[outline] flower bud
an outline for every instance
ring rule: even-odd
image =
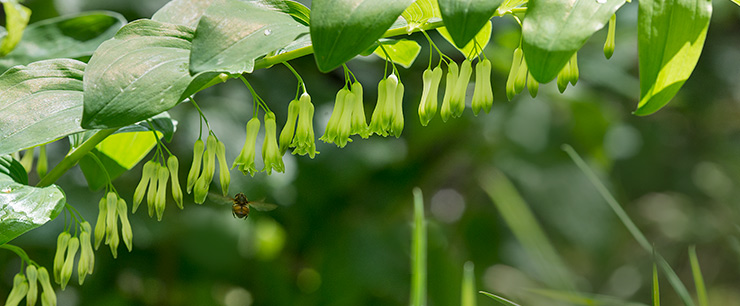
[[[604,54],[607,59],[610,59],[614,52],[615,46],[615,38],[616,18],[616,14],[613,14],[609,21],[608,27],[607,38],[604,45]]]
[[[79,241],[78,237],[72,237],[69,241],[66,257],[64,261],[61,272],[61,283],[60,283],[62,290],[64,290],[68,282],[71,277],[74,263],[74,259],[77,251],[79,247]]]
[[[369,137],[370,133],[369,128],[367,124],[365,115],[363,97],[363,89],[362,85],[358,82],[354,82],[351,86],[351,91],[355,97],[352,101],[348,101],[348,104],[351,104],[351,124],[350,135],[359,135],[365,139]]]
[[[386,90],[386,103],[382,113],[381,112],[382,125],[386,134],[392,129],[392,125],[397,107],[396,103],[397,101],[397,89],[400,82],[398,78],[395,73],[390,75],[387,79]]]
[[[341,147],[339,144],[339,127],[342,115],[343,114],[347,98],[347,96],[351,94],[351,91],[345,87],[339,90],[336,95],[334,107],[331,115],[328,122],[323,136],[318,139],[327,143],[334,143]]]
[[[459,69],[457,64],[452,60],[448,65],[448,72],[446,78],[445,91],[441,108],[440,112],[443,122],[445,122],[452,116],[451,101],[453,99],[453,95],[455,95],[456,84],[458,79]]]
[[[570,78],[569,82],[573,85],[577,85],[576,84],[579,78],[579,71],[577,61],[577,53],[578,52],[574,53],[570,60]]]
[[[167,185],[169,178],[169,172],[167,167],[161,166],[158,170],[158,185],[157,194],[155,198],[155,208],[158,221],[161,221],[165,207],[166,203],[166,197]]]
[[[199,176],[201,165],[203,153],[204,146],[204,142],[199,138],[194,145],[194,151],[193,149],[194,154],[192,164],[189,171],[187,179],[187,188],[186,190],[188,194],[190,194],[195,183]]]
[[[37,162],[36,168],[39,178],[43,178],[46,174],[48,169],[48,163],[46,151],[46,147],[45,145],[41,145],[40,147],[39,145],[39,156]]]
[[[454,87],[453,94],[450,98],[450,108],[452,117],[460,117],[465,109],[465,104],[467,87],[469,83],[472,72],[472,64],[469,59],[465,59],[461,65],[458,77]]]
[[[81,225],[82,229],[82,233],[88,233],[87,239],[83,239],[81,234],[80,242],[81,246],[81,253],[89,253],[88,260],[88,269],[87,267],[88,274],[92,274],[94,269],[95,261],[94,253],[92,247],[89,235],[92,231],[91,225],[87,221],[83,221]]]
[[[556,81],[558,89],[561,93],[563,93],[567,87],[568,84],[570,79],[570,71],[571,73],[570,65],[570,61],[568,61],[562,70],[558,73],[557,77],[557,81]]]
[[[145,194],[146,194],[146,190],[151,180],[154,175],[154,171],[156,168],[156,163],[153,159],[144,164],[142,171],[142,175],[141,179],[134,192],[134,203],[133,212],[135,213],[143,199]]]
[[[57,283],[61,283],[61,275],[62,267],[64,263],[65,253],[68,247],[69,241],[71,237],[70,233],[65,231],[59,234],[57,241],[57,247],[54,259],[53,266],[53,270],[54,278]]]
[[[487,58],[478,62],[475,69],[476,75],[475,88],[471,104],[474,114],[477,115],[482,109],[485,113],[489,113],[493,102],[493,93],[490,80],[491,72],[491,63]]]
[[[436,114],[437,110],[438,92],[439,84],[444,73],[439,65],[432,70],[426,69],[423,74],[423,90],[421,100],[419,106],[419,115],[422,126],[426,126]]]
[[[507,78],[506,87],[506,94],[508,100],[512,100],[517,93],[515,87],[515,81],[517,78],[517,73],[519,72],[523,57],[523,53],[520,46],[514,50],[513,55],[512,64]]]
[[[111,250],[112,256],[117,259],[117,249],[119,245],[120,239],[119,235],[118,228],[117,226],[113,226],[112,236],[108,244]]]
[[[529,74],[528,67],[526,61],[526,57],[522,55],[522,59],[517,72],[514,81],[514,89],[516,94],[521,93],[524,89],[527,83],[527,78]]]
[[[200,176],[206,176],[206,180],[209,184],[212,181],[215,173],[216,163],[216,153],[218,145],[218,142],[215,136],[209,135],[206,142],[206,148],[205,155],[203,161],[203,171]]]
[[[167,161],[167,167],[169,171],[171,178],[171,183],[172,195],[174,200],[179,208],[183,210],[183,195],[181,187],[179,181],[178,172],[179,174],[179,163],[178,158],[174,155],[170,155]]]
[[[5,306],[15,306],[19,304],[21,300],[25,297],[28,291],[29,284],[24,274],[19,273],[15,275],[13,283],[13,287],[10,292],[6,300]]]
[[[27,174],[31,173],[34,157],[34,150],[35,149],[31,148],[26,150],[25,149],[23,157],[19,161],[24,168]]]
[[[196,182],[195,186],[194,187],[194,202],[197,204],[203,204],[207,196],[209,190],[210,182],[207,182],[205,177],[201,176]]]
[[[262,155],[264,163],[263,171],[265,171],[270,175],[273,169],[278,172],[284,172],[284,165],[280,151],[277,143],[276,128],[276,121],[274,113],[268,112],[264,114],[265,128],[265,135],[262,150]]]
[[[96,251],[99,247],[99,246],[105,235],[105,229],[107,228],[106,224],[107,210],[107,201],[104,195],[99,202],[99,212],[94,233],[95,247]],[[57,277],[56,270],[54,270],[55,280],[59,282]]]
[[[386,107],[387,101],[387,82],[388,84],[387,78],[383,78],[378,84],[378,89],[377,102],[375,108],[371,117],[371,122],[369,128],[371,133],[374,133],[381,136],[387,136],[387,132],[385,132],[385,127],[382,121],[382,116],[383,111]]]
[[[87,274],[91,274],[90,267],[90,261],[94,254],[91,247],[90,242],[90,233],[84,231],[80,233],[80,257],[78,263],[78,280],[80,285],[82,285]]]
[[[155,162],[151,170],[152,174],[149,185],[147,191],[147,204],[148,214],[151,218],[154,213],[154,209],[156,205],[157,189],[161,188],[158,184],[160,180],[159,178],[160,170],[163,166],[159,162]]]
[[[117,212],[121,222],[121,234],[124,242],[130,253],[132,249],[132,239],[133,237],[132,233],[132,229],[127,215],[127,207],[126,202],[122,199],[118,199],[117,206]]]
[[[112,236],[114,229],[117,228],[117,209],[116,209],[118,197],[116,193],[112,192],[108,192],[106,196],[106,213],[107,211],[106,218],[106,236],[105,243],[108,244]]]
[[[308,154],[313,159],[315,155],[319,153],[315,148],[315,137],[313,127],[314,106],[311,102],[310,94],[309,96],[305,91],[300,98],[298,122],[296,130],[296,134],[290,146],[295,148],[293,154],[305,155]]]
[[[26,271],[26,275],[28,283],[28,290],[26,296],[27,305],[35,305],[38,297],[37,271],[37,268],[33,265],[28,265]]]
[[[222,189],[222,193],[224,196],[228,196],[228,194],[230,183],[230,176],[229,169],[226,162],[225,151],[225,145],[222,141],[218,141],[216,149],[216,156],[218,161],[219,167],[219,181]],[[281,154],[282,157],[282,151]]]
[[[237,167],[244,175],[249,174],[253,176],[257,171],[254,163],[256,152],[256,140],[261,124],[257,117],[253,117],[246,125],[246,138],[245,143],[239,155],[232,164],[232,168]],[[203,195],[203,200],[205,199],[205,195]]]
[[[43,292],[41,296],[42,304],[44,306],[56,306],[57,302],[55,292],[51,285],[48,272],[46,268],[42,266],[38,268],[37,278],[43,289]]]
[[[527,80],[527,87],[531,97],[535,98],[538,92],[539,84],[540,83],[536,81],[531,74],[532,73],[528,73]]]
[[[403,103],[404,85],[399,81],[395,91],[395,113],[393,117],[393,121],[390,131],[397,139],[400,136],[404,126],[403,108],[402,101]]]
[[[296,128],[296,123],[300,109],[300,99],[294,99],[289,103],[288,108],[288,112],[287,119],[286,123],[281,132],[279,138],[279,146],[281,154],[284,154],[290,146],[294,136]]]

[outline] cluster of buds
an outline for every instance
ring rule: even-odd
[[[77,263],[78,267],[78,278],[79,284],[83,284],[85,277],[93,272],[95,260],[91,242],[91,234],[92,230],[90,225],[87,221],[83,221],[81,225],[81,233],[79,237],[72,237],[69,232],[63,232],[58,236],[57,243],[57,247],[53,264],[53,274],[55,281],[61,285],[63,290],[70,279],[73,272],[74,260],[78,250],[80,250],[80,255]],[[39,273],[39,278],[43,277]],[[48,278],[48,274],[44,277]]]
[[[51,285],[48,272],[45,267],[39,266],[38,268],[34,265],[28,265],[25,274],[21,272],[15,275],[12,288],[6,300],[5,305],[8,306],[17,306],[25,296],[28,305],[35,305],[38,299],[38,284],[40,284],[43,290],[41,297],[42,306],[55,306],[57,302],[56,296],[54,290]]]
[[[264,114],[265,128],[265,132],[264,141],[262,147],[262,154],[264,165],[262,170],[270,174],[273,169],[278,172],[284,172],[284,164],[282,158],[282,154],[277,142],[276,119],[274,113],[269,111]],[[244,175],[249,174],[253,176],[257,171],[255,166],[256,146],[256,140],[261,124],[258,117],[254,116],[247,124],[246,129],[246,138],[245,143],[239,155],[233,163],[232,168],[238,168]]]
[[[509,100],[513,99],[514,96],[522,91],[526,85],[531,96],[535,97],[539,88],[539,83],[533,78],[528,69],[521,46],[519,46],[514,50],[512,64],[508,76],[506,84],[506,95]]]
[[[399,137],[403,129],[404,125],[403,110],[402,105],[404,90],[404,86],[395,73],[380,81],[378,85],[378,98],[377,103],[372,115],[369,128],[370,132],[382,136],[394,135],[395,137]]]
[[[230,175],[225,156],[225,145],[213,135],[209,135],[206,142],[204,152],[204,143],[200,138],[195,142],[194,149],[194,155],[191,167],[188,174],[187,181],[187,192],[190,193],[194,190],[194,201],[198,204],[202,204],[206,198],[215,173],[216,163],[218,159],[219,169],[219,179],[222,189],[222,194],[227,195],[230,182]],[[178,207],[182,209],[181,197],[180,201],[176,200]],[[175,181],[173,181],[173,190],[175,187]],[[179,191],[179,182],[177,182],[177,188]],[[173,173],[173,180],[177,176]],[[164,195],[161,200],[164,202]],[[168,160],[168,166],[170,165]]]
[[[311,101],[310,95],[305,91],[299,99],[295,99],[289,103],[288,110],[288,118],[279,138],[279,146],[281,154],[284,154],[288,148],[294,148],[293,154],[305,155],[307,154],[313,159],[317,153],[315,146],[313,124],[314,107]],[[362,115],[362,121],[364,124],[364,109]],[[249,142],[250,136],[248,133],[247,141]],[[256,142],[256,131],[253,136],[255,139]],[[360,86],[360,97],[362,95]],[[248,125],[246,130],[250,130]]]
[[[94,232],[95,245],[95,249],[99,248],[101,242],[105,239],[105,244],[109,245],[114,258],[117,258],[117,249],[120,242],[118,224],[119,219],[121,224],[121,236],[129,252],[132,250],[132,229],[128,219],[126,202],[115,193],[111,191],[99,201],[99,213]]]
[[[146,195],[149,217],[153,216],[156,211],[158,221],[162,218],[166,203],[166,193],[168,181],[171,181],[172,196],[179,208],[183,209],[183,195],[178,176],[179,168],[179,162],[176,156],[170,155],[165,166],[161,164],[155,158],[144,164],[142,171],[142,177],[134,192],[134,204],[132,212],[135,213]]]
[[[339,91],[336,96],[334,108],[329,120],[324,135],[319,139],[325,142],[335,144],[339,147],[344,147],[347,143],[352,141],[349,137],[353,135],[359,135],[364,138],[368,138],[370,134],[370,130],[366,122],[363,99],[363,90],[362,86],[359,82],[355,81],[348,90],[346,86]],[[403,125],[403,118],[401,114],[400,118],[401,122],[401,130]],[[402,95],[404,85],[400,85]],[[400,101],[397,106],[400,107]]]
[[[570,60],[566,64],[562,70],[558,73],[557,80],[557,85],[560,92],[563,93],[569,83],[573,85],[577,83],[579,76],[579,71],[577,63],[577,53],[574,53]]]

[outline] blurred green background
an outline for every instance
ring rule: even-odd
[[[342,150],[319,141],[317,158],[285,156],[286,173],[245,177],[233,170],[231,192],[243,192],[251,199],[264,199],[281,206],[270,213],[254,212],[247,221],[233,218],[229,206],[207,203],[198,207],[187,196],[185,209],[180,211],[170,202],[161,223],[140,212],[130,217],[134,232],[134,252],[120,250],[116,261],[104,245],[96,254],[95,273],[81,286],[73,285],[58,293],[59,305],[403,305],[409,304],[412,205],[411,189],[417,185],[424,193],[428,225],[428,305],[459,305],[463,262],[475,262],[476,288],[501,294],[524,305],[549,305],[553,303],[527,289],[547,287],[539,262],[516,238],[485,191],[481,178],[499,169],[514,183],[582,291],[650,304],[652,255],[640,248],[581,171],[560,147],[569,143],[591,164],[638,226],[678,273],[691,292],[695,292],[687,252],[688,245],[696,245],[711,305],[740,305],[740,119],[740,8],[729,1],[714,1],[714,13],[703,54],[690,80],[666,108],[648,117],[632,116],[639,93],[636,32],[637,2],[628,3],[618,11],[616,52],[608,61],[601,51],[606,34],[605,29],[595,34],[579,53],[580,81],[561,95],[553,82],[542,87],[534,100],[525,92],[506,102],[504,87],[512,53],[519,40],[519,28],[511,17],[493,19],[493,37],[485,51],[493,64],[494,106],[491,114],[474,117],[468,108],[462,117],[443,123],[438,115],[427,127],[421,128],[416,110],[421,93],[421,75],[428,61],[428,46],[421,34],[410,35],[424,47],[414,67],[400,70],[405,87],[405,130],[400,138],[357,139]],[[245,124],[252,112],[249,91],[236,79],[199,93],[197,99],[218,137],[226,142],[228,160],[232,162],[243,145]],[[131,20],[149,17],[167,1],[31,0],[25,2],[33,11],[32,22],[62,14],[98,9],[115,10]],[[336,95],[343,82],[343,71],[319,74],[310,55],[290,62],[304,78],[316,108],[316,135],[322,135]],[[295,93],[296,79],[281,65],[246,76],[277,115],[279,124],[285,120],[287,104]],[[193,143],[198,136],[198,116],[192,105],[184,104],[169,111],[180,125],[169,147],[181,160],[181,182],[191,161]],[[66,221],[61,217],[12,241],[42,265],[50,267],[57,236]],[[74,168],[59,181],[72,205],[93,223],[101,191],[90,192],[80,171]],[[367,113],[374,107],[376,85],[383,75],[383,62],[373,55],[347,63],[364,86]],[[6,297],[21,261],[11,252],[0,252],[0,297]],[[140,165],[113,182],[123,197],[130,199],[142,172]],[[62,159],[69,145],[64,139],[48,147],[51,166]],[[678,297],[661,275],[662,304],[680,305]],[[431,34],[442,50],[460,61],[462,56],[435,33]],[[478,305],[496,305],[481,294]]]

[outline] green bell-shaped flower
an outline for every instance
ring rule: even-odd
[[[448,65],[448,70],[446,78],[445,91],[441,108],[440,113],[443,122],[446,122],[453,115],[451,103],[454,95],[456,95],[455,91],[459,73],[459,68],[457,64],[452,60]]]
[[[333,143],[340,147],[344,147],[350,141],[349,137],[351,125],[351,101],[354,100],[354,94],[346,87],[339,90],[336,96],[335,101],[334,108],[326,127],[325,133],[319,140],[329,143]]]
[[[253,176],[257,171],[255,166],[256,146],[256,141],[258,133],[260,129],[261,123],[257,117],[253,117],[246,125],[246,138],[245,143],[238,157],[237,157],[232,165],[232,169],[236,167],[245,175],[249,174]]]
[[[315,147],[315,136],[313,126],[314,107],[312,103],[310,95],[305,91],[301,96],[299,102],[299,109],[298,122],[294,138],[290,146],[295,148],[292,154],[306,155],[307,154],[313,159],[318,152]]]
[[[352,101],[348,101],[348,104],[350,104],[351,110],[351,124],[350,135],[359,135],[363,138],[368,138],[371,134],[368,126],[366,120],[364,108],[364,96],[363,89],[362,85],[358,82],[354,82],[351,86],[351,92],[353,93],[353,97]]]
[[[443,75],[443,71],[439,65],[432,70],[426,69],[423,74],[423,90],[421,100],[419,106],[419,117],[422,125],[426,126],[436,114],[438,103],[438,88]]]
[[[278,172],[284,172],[284,164],[282,159],[283,153],[282,155],[277,144],[276,123],[275,113],[271,112],[267,112],[264,116],[265,126],[265,135],[262,150],[262,155],[264,163],[263,171],[265,171],[270,175],[273,169]]]
[[[491,72],[491,63],[487,58],[478,62],[475,68],[476,76],[474,93],[472,99],[472,108],[475,115],[477,115],[482,110],[488,113],[492,107],[493,99],[493,93],[490,80]]]
[[[300,99],[294,99],[289,103],[288,108],[288,114],[286,123],[281,132],[278,141],[281,154],[284,154],[290,146],[296,131],[296,124],[297,120],[300,110]]]

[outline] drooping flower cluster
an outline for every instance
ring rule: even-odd
[[[120,242],[118,224],[120,219],[121,227],[120,234],[129,252],[132,250],[132,241],[133,236],[131,226],[128,219],[127,206],[126,202],[115,193],[111,191],[99,201],[99,213],[94,232],[95,246],[96,250],[104,239],[105,243],[109,246],[114,257],[117,257],[117,249]]]
[[[262,170],[269,174],[274,170],[278,172],[284,172],[284,164],[282,158],[283,153],[281,151],[277,141],[276,120],[275,116],[273,112],[266,112],[264,116],[265,126],[265,135],[262,150],[262,154],[264,165]],[[238,168],[244,175],[249,174],[253,176],[257,171],[255,164],[256,148],[256,140],[261,124],[257,117],[253,117],[247,124],[246,131],[247,135],[244,146],[236,159],[232,165],[232,168]]]
[[[311,98],[309,94],[305,92],[299,98],[291,101],[288,107],[288,118],[284,127],[280,134],[279,143],[281,154],[284,154],[288,148],[294,148],[293,154],[305,155],[308,154],[310,158],[314,158],[317,153],[315,146],[313,124],[314,107],[311,102]]]
[[[372,115],[369,128],[370,132],[382,136],[394,135],[395,137],[399,137],[403,129],[404,125],[403,110],[402,106],[404,91],[404,86],[395,73],[380,81],[378,85],[378,100]]]
[[[351,142],[350,136],[355,135],[359,135],[364,138],[369,137],[370,133],[366,120],[364,110],[363,93],[363,89],[360,83],[356,81],[348,88],[343,88],[336,94],[335,104],[324,134],[320,139],[325,142],[335,144],[339,147],[343,147],[349,142]]]
[[[133,213],[136,212],[145,195],[147,199],[148,212],[150,217],[156,212],[158,220],[162,218],[166,203],[166,194],[168,180],[171,184],[172,196],[179,208],[183,209],[183,195],[178,176],[179,170],[179,162],[176,156],[170,155],[165,166],[159,163],[156,157],[144,164],[142,171],[142,177],[134,192],[134,202]]]
[[[25,296],[27,302],[26,305],[35,305],[38,299],[38,284],[40,284],[43,290],[41,296],[42,306],[52,305],[56,305],[57,300],[54,290],[51,285],[49,275],[47,269],[41,265],[37,268],[34,264],[29,264],[26,269],[26,273],[19,272],[15,276],[13,282],[13,286],[6,300],[5,305],[8,306],[17,306]]]
[[[506,95],[509,100],[513,99],[514,96],[522,91],[526,85],[531,96],[535,97],[539,88],[539,83],[533,78],[528,69],[521,46],[519,46],[514,50],[512,63],[506,84]]]
[[[557,80],[558,89],[562,93],[566,88],[569,83],[573,85],[577,83],[579,76],[579,71],[577,63],[577,51],[567,63],[562,70],[558,73]]]
[[[212,134],[207,137],[204,151],[204,145],[202,140],[198,139],[194,145],[194,155],[192,164],[188,174],[186,190],[189,193],[194,190],[194,199],[195,203],[200,204],[204,203],[214,176],[216,167],[216,161],[218,161],[219,167],[219,179],[222,189],[222,194],[227,195],[230,183],[230,175],[225,156],[225,144],[219,140]],[[177,205],[182,208],[180,204]]]

